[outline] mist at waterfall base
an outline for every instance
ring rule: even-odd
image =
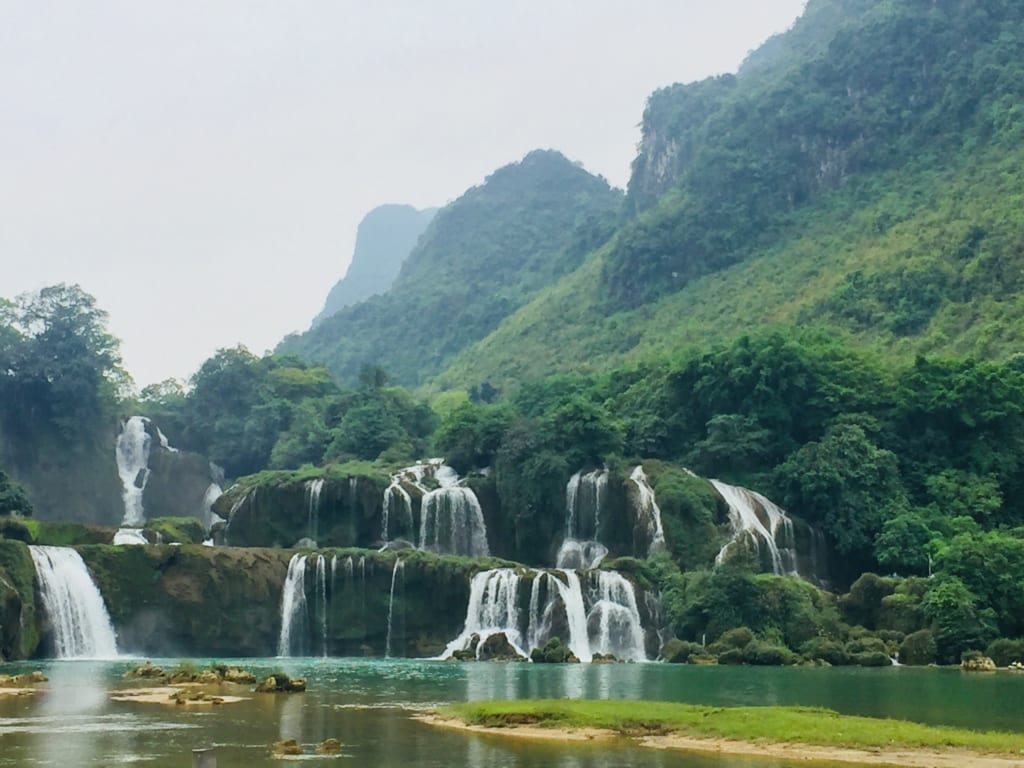
[[[487,737],[434,728],[411,719],[414,714],[452,702],[519,698],[652,699],[713,705],[787,705],[825,707],[845,713],[1017,732],[1024,730],[1019,714],[1019,680],[1010,675],[964,675],[923,668],[784,668],[634,664],[607,665],[459,664],[409,659],[245,659],[243,665],[261,677],[279,669],[308,681],[308,692],[296,695],[253,695],[239,703],[204,709],[111,701],[107,691],[127,685],[122,675],[140,662],[36,662],[5,665],[5,672],[18,673],[40,667],[50,679],[46,691],[30,697],[0,698],[0,762],[18,768],[43,764],[95,768],[130,762],[161,768],[188,766],[192,748],[215,745],[219,768],[252,768],[282,764],[269,755],[268,744],[279,739],[296,738],[310,754],[322,739],[337,738],[343,745],[340,759],[381,768],[613,768],[619,766],[641,768],[797,768],[806,762],[664,752],[617,741],[558,743]],[[163,668],[174,668],[178,659],[152,659]],[[192,659],[197,668],[225,659]]]

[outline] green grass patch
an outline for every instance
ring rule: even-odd
[[[494,727],[522,725],[557,728],[599,728],[630,736],[673,733],[695,737],[728,739],[752,742],[790,743],[871,750],[886,749],[942,750],[950,748],[1018,755],[1024,752],[1024,734],[973,731],[957,728],[933,726],[904,721],[843,715],[831,710],[805,707],[714,707],[669,702],[618,700],[521,700],[477,702],[453,705],[440,710],[440,714],[457,718],[470,724]]]

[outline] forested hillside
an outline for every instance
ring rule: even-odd
[[[326,299],[324,307],[314,320],[313,325],[318,324],[339,310],[386,291],[399,273],[402,264],[435,214],[437,209],[418,210],[408,205],[382,205],[369,212],[359,224],[353,255],[344,277],[333,286]]]
[[[506,387],[514,376],[534,376],[584,366],[602,368],[626,359],[643,359],[683,345],[731,338],[755,325],[819,326],[900,360],[926,353],[998,358],[1016,351],[1022,341],[1020,171],[1024,118],[1020,105],[1024,9],[1013,3],[891,2],[884,0],[813,0],[794,28],[753,54],[739,74],[664,89],[652,95],[644,116],[643,139],[629,188],[631,219],[575,272],[505,321],[495,333],[465,352],[438,381],[439,387],[468,386],[485,380]]]
[[[343,382],[353,383],[363,365],[382,365],[399,384],[418,384],[442,369],[460,350],[493,330],[502,319],[528,301],[537,291],[577,268],[588,251],[601,244],[614,229],[622,195],[556,152],[535,151],[520,162],[495,171],[488,179],[439,212],[405,262],[390,291],[336,313],[304,335],[288,337],[278,351],[296,353],[311,361],[323,363]]]

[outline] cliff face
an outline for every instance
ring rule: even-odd
[[[282,595],[293,550],[186,546],[125,547],[93,546],[78,548],[106,601],[122,652],[166,656],[276,656],[282,621]],[[390,614],[392,627],[392,655],[425,656],[438,654],[459,631],[465,615],[472,575],[501,561],[442,557],[416,552],[379,552],[363,550],[328,550],[317,553],[307,551],[304,597],[307,605],[297,651],[318,656],[324,646],[330,655],[385,655]],[[321,557],[324,580],[319,587],[315,575]]]
[[[30,658],[37,650],[39,643],[39,635],[34,587],[34,569],[27,545],[21,542],[0,539],[0,661]]]

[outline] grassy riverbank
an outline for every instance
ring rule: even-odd
[[[598,729],[626,736],[656,736],[672,734],[703,739],[720,739],[759,743],[796,744],[864,750],[964,750],[972,752],[1022,756],[1024,752],[1024,734],[973,731],[957,728],[932,726],[904,721],[842,715],[831,710],[801,707],[710,707],[667,702],[611,700],[521,700],[481,702],[454,705],[438,711],[438,716],[455,718],[467,724],[492,728],[526,726],[559,730]]]

